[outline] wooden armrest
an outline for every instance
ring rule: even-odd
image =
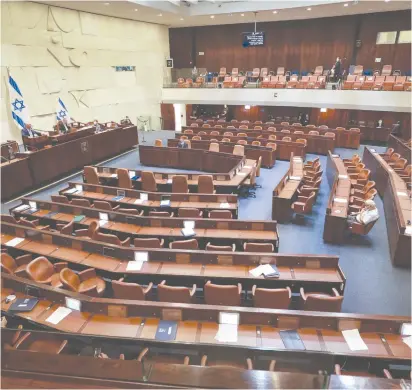
[[[58,262],[60,263],[55,263],[54,266],[55,271],[58,273],[65,268],[68,268],[68,262]]]
[[[384,369],[383,368],[383,373],[385,377],[385,378],[389,379],[393,379],[393,378],[390,372],[388,371],[390,370]]]
[[[50,227],[50,225],[43,225],[45,226],[41,225],[43,226],[38,226],[37,229],[40,230],[48,230]]]
[[[298,196],[297,202],[295,203],[304,203],[305,205],[306,201],[307,203],[308,197],[302,196]]]
[[[363,190],[364,186],[361,184],[357,183],[352,186],[353,187],[355,188],[353,189],[364,192]]]
[[[15,261],[18,266],[25,265],[29,264],[32,260],[32,255],[30,254],[26,254],[15,258]]]
[[[66,224],[56,224],[56,227],[58,231],[61,231],[62,228],[66,226]]]
[[[241,294],[242,290],[242,286],[239,282],[238,284],[238,288],[239,296]]]
[[[130,244],[131,238],[129,237],[127,238],[123,241],[121,241],[121,245],[124,246],[130,246]]]
[[[61,344],[57,352],[57,354],[60,354],[66,346],[68,344],[68,340],[64,340]]]
[[[147,347],[143,349],[140,353],[137,359],[138,362],[142,362],[142,361],[145,356],[149,351],[149,347],[148,349]]]
[[[274,372],[276,363],[276,360],[271,360],[269,366],[268,371],[270,372]]]
[[[185,356],[184,359],[183,365],[189,365],[190,361],[190,360],[189,356]]]
[[[194,284],[190,293],[190,296],[193,297],[195,295],[196,291],[196,284]]]
[[[247,369],[249,370],[253,370],[253,364],[251,359],[249,358],[246,359]]]
[[[332,288],[332,293],[333,291],[334,296],[339,297],[340,297],[340,295],[336,288]]]
[[[75,234],[76,236],[81,237],[88,236],[88,229],[78,229],[80,230],[75,230]]]
[[[307,298],[305,294],[304,289],[302,286],[300,289],[300,294],[303,300],[306,301]]]
[[[201,363],[200,365],[204,367],[205,366],[207,365],[207,355],[203,355],[201,359]]]
[[[337,375],[341,375],[341,368],[339,364],[335,364],[335,374]]]
[[[91,268],[87,269],[78,273],[78,275],[81,281],[84,281],[91,278],[95,278],[97,276],[94,268]]]
[[[253,285],[252,290],[252,295],[254,298],[256,290],[257,286],[255,285]]]
[[[143,290],[143,292],[145,295],[149,293],[151,290],[153,286],[153,284],[154,283],[150,282],[147,287]]]
[[[14,345],[13,343],[13,348],[16,349],[17,349],[26,341],[28,337],[30,337],[32,333],[30,332],[25,333],[22,337],[15,341]],[[21,332],[17,333],[20,334],[20,333]]]
[[[287,286],[286,289],[287,289],[289,294],[289,295],[290,300],[292,296],[292,292],[290,288],[290,287]]]
[[[114,211],[120,208],[120,205],[118,205],[112,208],[113,210]]]

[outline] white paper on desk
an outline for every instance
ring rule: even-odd
[[[109,219],[109,217],[107,213],[100,213],[99,211],[99,220],[104,221],[108,221]]]
[[[146,193],[140,193],[140,199],[143,201],[147,201],[148,199],[148,194]]]
[[[181,230],[183,235],[186,237],[194,236],[196,234],[194,230],[195,229],[189,228],[184,228]]]
[[[53,324],[56,325],[60,322],[67,316],[72,312],[72,310],[66,307],[59,307],[58,309],[54,311],[54,313],[49,316],[45,321]]]
[[[376,150],[375,149],[371,149],[370,150],[372,153],[376,153]]]
[[[234,324],[219,324],[219,328],[217,334],[215,335],[215,339],[220,342],[229,342],[236,343],[238,338],[237,336],[238,334],[238,325]]]
[[[412,324],[410,323],[403,323],[401,327],[401,331],[400,332],[402,336],[412,336]]]
[[[137,204],[143,204],[144,200],[140,198],[141,199],[136,199],[134,203]]]
[[[81,301],[70,297],[65,297],[65,303],[66,307],[72,310],[81,311]]]
[[[184,224],[184,228],[187,229],[194,229],[195,227],[195,221],[184,221],[183,224]]]
[[[117,176],[117,174],[111,174],[112,179],[113,178],[116,178]]]
[[[397,195],[400,196],[408,196],[408,194],[404,192],[397,192]]]
[[[251,168],[253,167],[249,165],[245,165],[244,168],[252,169]]]
[[[225,324],[238,325],[239,323],[239,313],[221,312],[219,312],[219,323],[221,324]]]
[[[238,175],[241,176],[245,176],[248,174],[244,172],[239,172]]]
[[[29,201],[29,205],[31,209],[37,209],[37,203],[33,201]]]
[[[351,330],[346,330],[342,331],[342,334],[348,346],[351,351],[355,351],[368,350],[368,348],[361,336],[358,329],[353,329]]]
[[[31,207],[27,204],[23,204],[23,205],[17,207],[12,211],[16,211],[18,212],[26,210],[30,208]]]
[[[126,271],[140,271],[143,265],[143,261],[129,261],[126,268]]]
[[[341,198],[334,198],[334,202],[339,203],[348,203],[347,199]]]
[[[412,349],[412,336],[406,336],[408,337],[403,337],[402,340],[405,344],[409,346],[410,349]]]
[[[72,188],[64,192],[66,194],[73,194],[77,192],[79,190],[76,188]]]
[[[172,184],[172,179],[167,179],[167,184]]]
[[[348,179],[348,176],[346,175],[338,175],[338,178],[341,179]]]
[[[130,171],[128,172],[129,174],[129,178],[131,178],[131,179],[136,176],[136,172],[134,171]]]
[[[24,238],[17,237],[9,241],[5,244],[7,246],[14,247],[16,246],[25,240],[25,238]]]
[[[75,186],[76,188],[77,193],[78,192],[82,192],[83,190],[83,186],[81,185],[77,185]]]
[[[148,261],[148,252],[135,251],[134,254],[134,259],[135,261],[144,262]]]
[[[106,220],[99,220],[99,226],[102,227],[109,222]]]
[[[263,268],[262,270],[263,265],[259,265],[259,266],[251,270],[249,270],[249,273],[253,275],[254,277],[258,277],[262,275],[263,273]]]
[[[301,179],[301,177],[299,176],[290,176],[289,179],[292,180],[300,181]]]
[[[405,229],[405,234],[412,235],[412,226],[407,226]]]
[[[220,208],[223,209],[230,208],[230,207],[229,203],[225,202],[226,203],[220,203]]]

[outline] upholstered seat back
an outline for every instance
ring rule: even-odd
[[[134,242],[134,246],[138,248],[151,248],[155,249],[160,248],[162,247],[161,242],[158,238],[135,238],[133,244]]]
[[[51,198],[52,202],[56,202],[61,203],[68,204],[70,203],[68,198],[66,196],[62,195],[51,195]]]
[[[46,280],[50,278],[55,272],[53,264],[49,262],[50,261],[46,258],[42,256],[35,259],[28,264],[26,268],[26,272],[31,280],[41,282]]]
[[[90,201],[87,199],[80,199],[74,198],[71,203],[75,206],[86,207],[91,207]]]
[[[142,189],[143,191],[156,192],[157,190],[157,186],[155,178],[153,172],[146,171],[142,171],[141,173]]]
[[[94,167],[89,166],[85,166],[84,168],[84,172],[85,182],[91,184],[99,184],[99,179],[97,169]]]
[[[180,208],[178,212],[178,217],[183,218],[201,218],[200,212],[199,209],[193,208]]]
[[[170,248],[173,249],[193,250],[199,249],[198,248],[198,243],[196,239],[188,239],[190,240],[175,241],[170,243]]]
[[[232,215],[231,211],[227,210],[213,210],[209,212],[209,218],[218,219],[232,219]]]
[[[164,284],[160,284],[157,286],[158,298],[159,296],[159,301],[164,302],[187,303],[191,303],[190,289],[186,287],[182,287],[170,286]]]
[[[187,193],[188,191],[188,187],[187,178],[186,176],[178,175],[174,175],[172,179],[172,192],[177,193]]]
[[[113,280],[112,283],[113,294],[115,299],[138,300],[145,300],[145,295],[142,288],[139,284],[135,283],[129,283],[118,281]]]
[[[104,242],[109,244],[118,245],[119,245],[120,247],[121,243],[120,239],[116,236],[112,234],[105,234],[97,231],[93,236],[93,240]]]
[[[198,193],[212,194],[214,193],[214,189],[213,178],[211,175],[200,175],[198,178]]]
[[[241,302],[241,297],[238,285],[218,285],[208,282],[204,287],[204,292],[205,300],[206,304],[217,305],[235,306],[239,306]]]
[[[96,209],[108,211],[113,211],[113,209],[110,203],[106,201],[101,201],[95,200],[94,202],[94,206]]]
[[[6,253],[1,253],[0,257],[1,261],[1,266],[4,271],[9,274],[13,274],[15,269],[17,268],[17,265],[13,257]]]
[[[247,252],[273,252],[274,250],[273,244],[269,243],[245,243],[244,246],[244,250]]]
[[[313,311],[332,312],[340,312],[343,299],[343,296],[329,296],[322,294],[308,294],[304,309]]]
[[[80,283],[80,279],[78,275],[74,272],[68,268],[64,268],[64,269],[60,271],[60,280],[64,287],[69,290],[74,292],[78,292],[79,291]]]
[[[260,288],[256,288],[254,296],[254,306],[256,307],[278,309],[288,309],[291,301],[290,292],[288,289],[274,289]]]
[[[209,243],[206,246],[206,250],[209,251],[219,251],[230,252],[234,251],[234,247],[232,246],[214,245],[213,245]]]
[[[118,183],[118,187],[130,189],[132,188],[132,183],[131,178],[130,178],[128,169],[123,168],[119,168],[117,169]]]

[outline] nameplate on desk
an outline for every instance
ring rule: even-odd
[[[408,194],[404,192],[397,192],[397,195],[400,196],[408,196]]]
[[[348,176],[346,175],[338,175],[338,178],[341,179],[348,179]]]
[[[126,193],[125,190],[117,190],[117,197],[125,197]]]
[[[361,336],[358,329],[352,329],[350,330],[346,330],[342,331],[342,334],[348,346],[351,351],[355,351],[368,350],[368,348]]]
[[[132,179],[136,176],[136,172],[134,171],[129,171],[128,174],[129,174],[129,178]]]
[[[161,341],[174,341],[176,337],[178,323],[175,321],[170,321],[160,320],[158,326],[155,336],[155,339]]]
[[[143,261],[129,261],[127,264],[126,271],[140,271],[143,265]]]
[[[19,244],[23,242],[26,239],[24,238],[17,237],[5,243],[5,245],[11,247],[15,247]]]
[[[64,192],[66,194],[73,194],[77,192],[79,190],[76,188],[72,188]]]
[[[73,311],[69,308],[65,307],[60,307],[54,311],[45,321],[50,323],[56,325],[59,323]]]
[[[134,253],[134,260],[137,261],[146,262],[150,259],[149,258],[148,252],[136,251]]]
[[[100,213],[99,211],[99,220],[102,221],[107,221],[109,220],[109,216],[108,213]]]
[[[81,301],[70,297],[65,297],[65,303],[66,307],[72,310],[79,311],[81,311]]]
[[[343,198],[334,198],[334,202],[339,203],[346,203],[344,204],[348,203],[348,200]]]
[[[300,181],[302,178],[299,176],[290,176],[289,179],[291,180]]]
[[[31,209],[33,209],[37,210],[37,203],[33,201],[29,201],[29,205]]]

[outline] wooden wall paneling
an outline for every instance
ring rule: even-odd
[[[162,102],[161,107],[161,115],[163,119],[163,130],[175,130],[175,116],[173,104],[163,104]]]
[[[411,71],[412,68],[411,63],[411,55],[412,57],[411,48],[411,44],[407,44],[406,43],[402,44],[397,44],[397,49],[394,54],[392,65],[393,65],[393,70],[400,70],[403,72],[407,71]]]
[[[169,40],[171,57],[174,61],[174,68],[193,68],[192,48],[193,42],[192,43],[193,29],[195,28],[175,28],[173,29],[169,29]]]

